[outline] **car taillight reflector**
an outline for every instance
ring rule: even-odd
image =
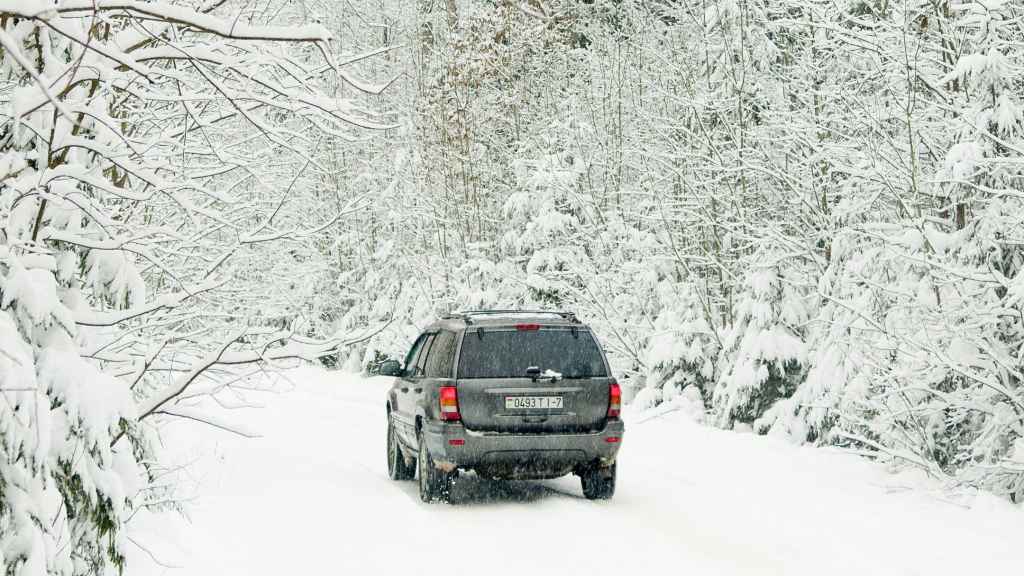
[[[515,326],[518,331],[536,331],[540,329],[540,324],[518,324]]]
[[[617,418],[620,416],[621,408],[621,389],[618,383],[612,382],[609,389],[609,403],[607,413],[607,418]]]
[[[608,443],[619,443],[622,439],[619,437],[610,436],[605,438],[605,442]]]
[[[449,439],[448,443],[452,446],[461,446],[465,445],[465,439]]]
[[[439,402],[440,406],[440,415],[442,420],[449,421],[457,421],[461,419],[458,406],[457,391],[456,387],[452,386],[444,386],[440,388]]]

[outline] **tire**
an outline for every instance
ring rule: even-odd
[[[594,466],[589,467],[580,475],[583,492],[585,497],[590,500],[607,500],[612,498],[615,492],[616,478],[616,463],[608,467]]]
[[[422,501],[428,503],[434,500],[449,502],[455,473],[446,473],[436,468],[426,448],[426,441],[420,435],[418,439],[419,449],[418,466],[419,478],[419,494]]]
[[[415,476],[416,468],[415,463],[407,463],[399,445],[397,435],[394,428],[393,419],[389,412],[388,418],[387,439],[387,452],[388,474],[391,479],[397,481],[403,481],[412,480]]]

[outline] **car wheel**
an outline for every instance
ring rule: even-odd
[[[597,465],[589,467],[580,475],[583,492],[586,498],[592,500],[603,500],[610,499],[614,496],[616,481],[616,463],[606,467]]]
[[[450,502],[451,490],[455,474],[444,472],[436,468],[426,448],[426,443],[422,436],[418,438],[419,448],[418,467],[419,477],[419,492],[422,502],[428,502],[435,500]]]
[[[415,464],[411,464],[407,463],[399,445],[399,443],[390,412],[388,416],[387,445],[388,473],[391,480],[410,480],[414,478],[416,470]]]

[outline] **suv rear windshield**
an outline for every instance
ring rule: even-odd
[[[527,367],[538,367],[542,372],[549,370],[560,373],[564,378],[571,379],[608,376],[599,347],[588,330],[542,329],[529,331],[508,330],[479,332],[468,330],[464,337],[460,355],[458,377],[463,379],[527,377]]]

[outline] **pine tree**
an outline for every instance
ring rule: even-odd
[[[661,399],[666,400],[689,386],[694,386],[706,401],[710,401],[715,381],[715,360],[719,352],[718,336],[707,321],[706,296],[699,294],[696,287],[688,284],[672,285],[666,282],[660,288],[660,301],[667,303],[654,322],[654,330],[647,343],[643,358],[645,363],[645,388],[661,391]]]
[[[746,277],[736,310],[736,319],[723,338],[721,373],[713,393],[714,406],[719,424],[725,426],[738,422],[753,424],[779,400],[790,397],[803,379],[807,364],[806,325],[810,316],[805,296],[800,293],[795,272],[786,269],[785,264],[766,254],[755,262]]]

